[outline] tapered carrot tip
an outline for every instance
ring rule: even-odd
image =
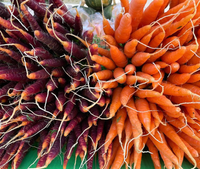
[[[35,73],[30,73],[27,77],[30,79],[36,79],[36,77]]]
[[[36,37],[39,37],[40,36],[40,32],[37,30],[35,30],[34,33]]]

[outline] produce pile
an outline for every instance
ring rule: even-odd
[[[12,169],[19,168],[23,158],[32,146],[37,146],[37,168],[46,168],[57,155],[64,151],[63,168],[68,168],[67,163],[75,151],[75,161],[79,156],[82,161],[80,167],[87,165],[88,169],[93,168],[94,157],[98,155],[98,164],[101,169],[119,169],[123,166],[139,169],[141,165],[143,153],[149,152],[156,169],[161,168],[161,158],[167,169],[174,168],[180,168],[185,157],[196,167],[200,168],[200,101],[200,46],[200,9],[199,0],[155,0],[145,9],[146,0],[121,0],[122,11],[116,16],[114,27],[111,27],[109,20],[103,16],[103,31],[105,35],[98,38],[94,37],[93,30],[83,31],[83,24],[77,9],[75,17],[61,0],[49,0],[47,4],[44,0],[14,0],[9,7],[0,2],[0,101],[1,105],[0,112],[0,168],[5,169],[11,164]]]

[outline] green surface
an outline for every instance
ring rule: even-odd
[[[37,154],[37,150],[33,148],[31,148],[27,154],[19,168],[20,169],[25,169],[32,168],[32,169],[36,167],[37,162],[35,162],[32,166],[31,164],[35,161]],[[143,155],[141,169],[154,169],[154,167],[149,153],[144,153]],[[64,168],[62,166],[63,155],[62,154],[59,156],[57,156],[47,168],[48,169],[60,169]],[[74,164],[75,158],[74,153],[72,157],[69,161],[67,167],[67,169],[74,169]],[[185,159],[182,166],[183,168],[184,169],[191,169],[193,166]],[[78,157],[75,169],[79,169],[80,167],[81,161]],[[94,163],[94,169],[98,169],[97,161],[97,157],[95,156],[96,159]],[[86,169],[86,166],[85,166],[81,169]],[[161,161],[162,165],[163,166],[163,162],[162,163]],[[161,168],[165,169],[164,168],[164,167]]]

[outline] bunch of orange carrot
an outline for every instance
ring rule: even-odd
[[[141,160],[145,146],[151,154],[152,160],[156,169],[161,168],[160,157],[164,162],[166,169],[176,168],[180,168],[185,157],[196,167],[200,168],[200,151],[199,147],[200,143],[200,101],[200,56],[199,58],[200,49],[199,45],[200,39],[200,2],[196,0],[153,0],[149,6],[145,9],[146,0],[127,0],[121,0],[121,5],[124,10],[116,16],[114,27],[113,29],[107,19],[103,19],[103,28],[105,35],[101,38],[106,44],[105,49],[98,48],[99,55],[91,55],[91,59],[102,66],[103,70],[91,74],[91,78],[96,81],[95,92],[104,93],[112,89],[112,94],[107,118],[112,119],[112,123],[104,143],[104,153],[107,153],[110,145],[113,146],[112,155],[104,159],[104,163],[100,164],[100,168],[107,168],[115,169],[120,168],[125,164],[127,168],[132,167],[138,169],[141,167]]]

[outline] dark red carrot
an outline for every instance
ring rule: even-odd
[[[46,45],[52,50],[59,54],[63,54],[64,52],[64,50],[60,43],[48,34],[42,31],[36,30],[34,32],[35,37],[41,42],[45,45]]]
[[[87,169],[92,169],[93,168],[93,164],[95,153],[92,151],[94,151],[93,147],[93,143],[91,139],[89,139],[88,142],[88,147],[87,162]]]
[[[12,82],[8,82],[7,84],[1,86],[0,91],[0,98],[4,95],[6,95],[9,89],[14,87],[16,84],[16,82],[10,81]]]
[[[6,62],[7,63],[16,64],[16,61],[11,58],[8,54],[4,52],[0,52],[0,60]]]
[[[71,66],[66,66],[65,70],[64,68],[66,74],[70,77],[72,76],[73,77],[77,76],[78,73],[80,73],[80,69],[81,69],[79,65],[73,65],[73,67]]]
[[[38,161],[36,166],[37,168],[45,166],[45,164],[48,154],[45,154],[41,156]]]
[[[0,51],[5,52],[13,59],[17,61],[18,63],[22,63],[21,62],[22,55],[21,54],[10,49],[8,49],[0,47]]]
[[[79,13],[77,9],[78,8],[75,8],[76,10],[75,23],[74,34],[80,36],[82,35],[83,27],[82,21]]]
[[[54,100],[55,99],[54,95],[52,95],[51,91],[49,94],[46,92],[42,92],[44,93],[40,93],[35,96],[35,101],[39,103],[48,103]]]
[[[87,122],[87,119],[84,119],[81,123],[81,128],[83,133],[83,137],[84,137],[86,144],[88,141],[88,136],[90,129],[90,128]]]
[[[48,91],[53,91],[57,88],[58,88],[59,85],[58,80],[57,78],[51,78],[53,79],[48,79],[50,80],[46,83],[46,87]]]
[[[66,169],[68,161],[70,158],[73,152],[74,147],[72,146],[74,145],[76,141],[76,137],[74,131],[71,131],[68,138],[65,152],[64,156],[63,169]]]
[[[49,51],[41,47],[37,47],[29,51],[26,51],[26,53],[32,56],[35,56],[42,59],[49,59],[53,58],[53,55],[49,53]]]
[[[90,44],[92,43],[94,35],[93,32],[93,30],[88,30],[84,31],[82,35],[82,39],[83,39]],[[98,51],[98,48],[97,49]]]
[[[76,101],[75,101],[76,99],[76,95],[72,94],[74,93],[70,93],[67,99],[68,99],[68,101],[64,107],[64,116],[66,116],[66,117],[70,114],[74,107]]]
[[[12,69],[6,70],[2,72],[1,70],[0,75],[0,79],[14,81],[19,81],[17,82],[22,81],[26,81],[28,80],[26,74],[25,69],[19,68],[16,68]]]
[[[70,33],[70,31],[62,25],[56,22],[53,22],[53,28],[58,32],[64,35],[68,33]],[[68,37],[68,36],[67,35],[67,37]]]
[[[65,95],[63,91],[59,91],[57,97],[56,101],[55,102],[56,106],[58,110],[63,111],[63,107],[67,99],[65,96]]]
[[[93,125],[97,125],[97,121],[99,117],[100,114],[99,107],[96,105],[94,106],[89,110],[91,115],[88,117],[88,121],[91,121]],[[90,124],[89,125],[90,127]]]
[[[64,134],[65,137],[73,130],[76,125],[82,121],[85,117],[86,116],[82,113],[79,113],[75,118],[71,120],[65,129]]]
[[[8,19],[10,16],[10,14],[7,7],[6,7],[4,3],[0,2],[0,16],[4,19]]]
[[[50,68],[44,68],[46,69],[41,69],[35,72],[30,73],[27,77],[30,79],[44,79],[49,78],[51,70]]]
[[[98,149],[97,148],[97,142],[98,144],[97,139],[97,126],[92,125],[90,129],[90,133],[89,134],[92,140],[93,144],[92,145],[94,150]]]
[[[71,28],[75,28],[75,19],[73,15],[71,15],[71,13],[63,11],[64,10],[58,9],[56,11],[64,20]]]
[[[22,100],[23,98],[23,97],[38,93],[39,92],[44,89],[47,81],[46,79],[41,79],[37,80],[32,84],[26,87],[22,93],[21,96]]]
[[[78,102],[79,110],[84,113],[88,112],[88,105],[89,107],[88,103],[89,104],[87,100],[83,99]]]

